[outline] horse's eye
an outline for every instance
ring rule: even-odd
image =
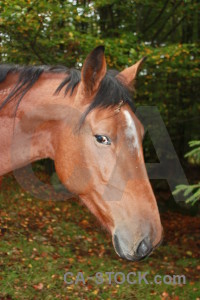
[[[95,137],[98,143],[100,143],[106,145],[110,145],[111,143],[111,141],[109,137],[102,135],[95,135]]]

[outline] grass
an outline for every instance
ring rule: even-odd
[[[147,259],[139,263],[128,262],[121,259],[115,254],[111,241],[111,237],[101,228],[96,220],[87,209],[75,200],[61,201],[42,201],[38,199],[34,199],[27,193],[21,189],[12,176],[8,175],[4,178],[0,194],[0,226],[1,230],[0,241],[0,299],[21,299],[25,300],[38,299],[139,299],[199,299],[198,264],[198,254],[194,247],[191,252],[190,242],[195,242],[195,235],[178,233],[176,224],[168,228],[167,216],[163,217],[164,227],[172,236],[167,236],[165,242]],[[165,275],[182,274],[186,276],[186,284],[144,284],[146,283],[132,285],[127,282],[116,284],[112,275],[112,284],[108,284],[108,277],[104,272],[122,272],[126,275],[130,272],[149,272],[147,277],[151,282],[156,274]],[[69,285],[64,282],[64,276],[65,272],[72,272],[74,281],[79,271],[84,273],[85,284],[81,283]],[[103,272],[104,284],[97,284],[94,275],[98,272]],[[193,222],[197,222],[196,218],[192,218]],[[86,280],[92,275],[92,279]],[[120,275],[116,278],[120,281]]]

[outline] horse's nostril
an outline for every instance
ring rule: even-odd
[[[152,248],[148,240],[146,239],[144,239],[139,245],[137,249],[137,253],[139,257],[140,256],[142,258],[146,256],[150,253]]]
[[[139,261],[143,259],[150,254],[153,248],[151,243],[149,239],[149,237],[147,237],[141,241],[136,249],[132,246],[134,241],[132,242],[128,239],[127,232],[123,234],[123,236],[120,235],[119,231],[117,231],[113,236],[113,243],[116,253],[122,258],[124,258],[131,261]]]

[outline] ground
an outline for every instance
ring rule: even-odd
[[[130,262],[123,260],[117,256],[113,248],[110,235],[102,228],[91,213],[80,202],[75,199],[64,201],[53,201],[53,194],[51,200],[44,201],[34,198],[24,191],[17,183],[11,173],[3,178],[0,194],[0,300],[17,299],[102,299],[185,299],[200,299],[199,282],[200,263],[199,258],[199,240],[200,226],[199,215],[193,216],[174,211],[165,210],[160,214],[165,234],[163,243],[150,257],[139,263]],[[141,284],[130,284],[126,281],[121,284],[122,278],[120,274],[116,277],[118,284],[116,284],[113,276],[111,285],[108,281],[108,277],[104,272],[122,272],[126,275],[130,272],[148,272],[149,284],[145,284],[143,280]],[[163,275],[185,275],[186,284],[160,284],[150,283],[156,274]],[[72,272],[74,281],[78,272],[83,272],[85,282],[69,285],[64,280],[65,272]],[[94,277],[97,272],[103,272],[104,284],[97,284]],[[157,194],[158,201],[163,195]],[[93,278],[87,280],[89,276]]]

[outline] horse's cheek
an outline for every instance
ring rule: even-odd
[[[68,148],[62,147],[60,147],[57,151],[55,159],[55,166],[57,174],[59,178],[65,187],[71,192],[76,194],[77,195],[82,194],[87,192],[89,183],[90,181],[90,174],[89,169],[85,167],[82,163],[81,156],[81,152],[72,146]]]

